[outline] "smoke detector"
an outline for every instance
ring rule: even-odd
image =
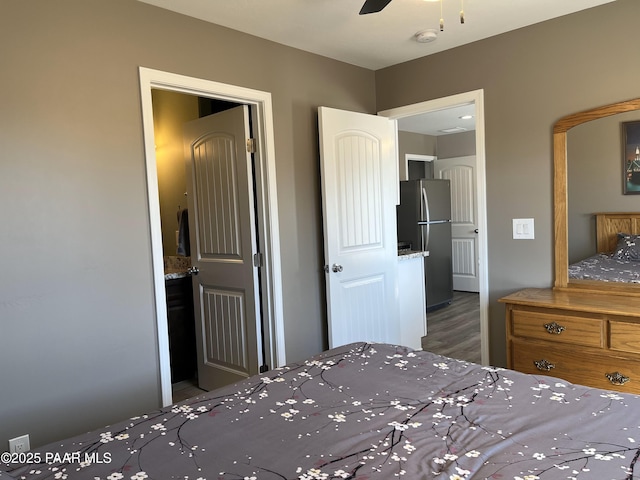
[[[414,35],[414,39],[419,43],[429,43],[435,41],[437,38],[437,34],[436,30],[430,29],[418,32]]]

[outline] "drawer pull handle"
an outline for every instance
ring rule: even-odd
[[[609,373],[605,374],[606,378],[614,385],[619,386],[623,385],[629,381],[630,379],[629,377],[625,376],[618,372],[613,372],[615,373]]]
[[[541,359],[541,360],[533,362],[538,370],[543,371],[549,371],[554,368],[555,368],[555,364],[552,363],[544,359]]]
[[[548,333],[553,334],[559,334],[563,332],[563,331],[567,328],[555,322],[554,322],[543,324]]]

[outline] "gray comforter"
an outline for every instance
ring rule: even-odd
[[[640,261],[631,261],[617,258],[611,254],[600,253],[573,264],[569,265],[569,278],[574,279],[593,280],[609,282],[636,283],[640,283]]]
[[[627,479],[640,478],[636,465],[640,451],[640,397],[578,386],[551,377],[526,375],[504,369],[484,367],[424,352],[389,345],[360,343],[334,349],[308,360],[254,377],[242,383],[31,452],[41,455],[40,464],[0,463],[0,478],[39,479],[204,479],[208,480],[425,479]],[[59,458],[66,453],[76,457]]]

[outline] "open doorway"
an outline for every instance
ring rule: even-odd
[[[247,149],[246,140],[254,137],[251,128],[251,106],[160,89],[152,90],[158,185],[160,206],[169,334],[171,377],[174,402],[238,381],[268,369],[261,312],[260,271],[253,258],[260,250],[256,232],[255,178],[252,153]]]
[[[260,309],[263,315],[264,334],[263,351],[263,362],[272,368],[286,363],[284,348],[278,219],[277,214],[277,194],[275,178],[275,163],[271,97],[269,93],[153,70],[140,67],[140,78],[143,124],[144,129],[148,195],[151,231],[151,246],[154,275],[155,298],[159,356],[158,360],[161,385],[161,404],[166,405],[172,404],[172,396],[163,247],[157,171],[156,142],[154,127],[152,89],[165,90],[221,101],[251,106],[252,122],[255,134],[255,181],[256,235],[260,244],[261,262],[260,288],[262,295]]]
[[[474,198],[477,208],[477,232],[474,232],[477,240],[477,260],[473,265],[477,267],[478,285],[479,294],[477,294],[478,310],[470,319],[474,326],[479,326],[479,356],[481,363],[488,364],[489,360],[488,329],[488,278],[487,263],[488,255],[487,250],[486,189],[484,127],[484,103],[482,90],[474,91],[379,112],[379,114],[396,120],[400,123],[408,123],[412,118],[427,122],[430,114],[445,112],[454,113],[459,109],[471,108],[473,112],[473,132],[472,136],[475,160],[475,172],[473,176]],[[404,173],[407,180],[410,174],[408,159],[412,157],[401,150],[399,170]],[[439,157],[437,150],[433,149],[413,152],[423,156],[417,160],[424,160],[431,164],[434,156]],[[446,354],[456,357],[454,349]],[[466,156],[467,153],[456,152],[457,156]],[[429,329],[429,313],[426,321]],[[437,315],[443,315],[443,312],[436,312]],[[420,171],[426,172],[429,167]]]

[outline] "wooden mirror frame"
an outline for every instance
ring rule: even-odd
[[[568,270],[568,202],[567,193],[568,189],[567,164],[567,132],[574,127],[593,120],[631,111],[640,110],[640,98],[599,107],[563,117],[555,123],[553,130],[554,186],[554,242],[555,276],[554,289],[580,289],[615,293],[640,295],[640,286],[636,285],[622,284],[584,280],[575,280],[569,281]]]

